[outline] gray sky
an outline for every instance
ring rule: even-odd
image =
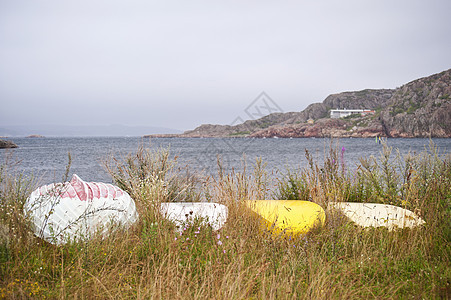
[[[230,124],[237,116],[245,116],[243,111],[263,90],[285,111],[301,111],[309,104],[323,101],[327,94],[369,88],[394,88],[415,79],[451,68],[451,1],[424,0],[326,1],[220,1],[81,0],[73,1],[50,0],[40,1],[0,0],[0,126],[44,124],[92,125],[113,124],[159,126],[187,130],[204,123]]]

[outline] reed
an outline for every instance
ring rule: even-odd
[[[107,238],[95,237],[88,242],[74,242],[61,246],[51,245],[33,236],[22,210],[24,201],[36,186],[36,181],[11,171],[4,164],[0,169],[0,297],[11,299],[38,298],[68,298],[209,299],[385,298],[450,298],[451,216],[451,155],[440,154],[433,144],[422,153],[402,156],[386,145],[380,156],[363,158],[355,168],[346,165],[346,149],[332,147],[320,165],[306,152],[308,167],[300,170],[290,170],[278,177],[276,187],[272,187],[263,160],[257,159],[251,171],[245,165],[242,172],[225,172],[218,158],[218,175],[208,177],[189,173],[186,168],[178,168],[176,157],[171,157],[169,149],[150,150],[141,147],[134,153],[122,158],[108,157],[106,166],[116,184],[128,192],[136,201],[140,216],[139,222],[126,231],[114,231]],[[311,200],[326,208],[329,201],[362,201],[388,203],[402,206],[417,212],[427,223],[419,228],[390,231],[384,228],[360,228],[338,214],[328,213],[325,226],[295,240],[271,235],[260,231],[260,219],[246,209],[242,201],[248,199],[265,199],[270,198]],[[181,231],[157,214],[158,203],[168,201],[198,201],[202,199],[226,204],[230,209],[227,225],[217,232],[199,222],[184,227]]]

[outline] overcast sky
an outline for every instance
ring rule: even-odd
[[[417,78],[427,76],[451,68],[451,1],[384,0],[250,1],[221,1],[79,0],[75,1],[45,0],[40,1],[0,0],[0,126],[27,124],[107,125],[112,124],[160,126],[184,130],[191,129],[203,123],[230,124],[237,116],[245,117],[244,109],[264,90],[284,111],[301,111],[309,104],[323,101],[326,96],[332,93],[369,88],[394,88]]]

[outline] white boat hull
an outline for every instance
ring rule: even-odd
[[[52,184],[41,187],[32,192],[24,206],[24,211],[32,222],[35,235],[53,244],[63,244],[70,240],[89,239],[96,231],[105,235],[113,225],[129,226],[138,220],[138,215],[134,202],[126,192],[117,187],[110,184],[90,182],[84,182],[75,174],[70,182]]]
[[[163,216],[174,223],[181,230],[186,224],[192,224],[195,220],[199,220],[204,225],[210,225],[214,231],[222,228],[227,220],[228,214],[228,208],[224,205],[215,203],[203,202],[172,202],[170,203],[161,203],[160,211]]]
[[[411,211],[400,207],[385,204],[369,203],[338,202],[337,202],[330,202],[328,208],[331,209],[335,209],[341,212],[352,221],[361,226],[366,227],[386,227],[390,230],[397,228],[403,228],[407,227],[411,228],[425,224],[425,221]]]

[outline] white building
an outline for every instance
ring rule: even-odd
[[[330,117],[333,118],[341,118],[349,116],[355,114],[359,114],[363,116],[369,114],[374,114],[375,112],[374,110],[364,109],[336,109],[330,111]]]

